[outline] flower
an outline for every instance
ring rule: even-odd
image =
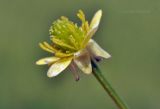
[[[47,44],[49,43],[45,42],[39,44],[42,49],[48,52],[52,53],[52,56],[41,59],[36,62],[37,65],[43,65],[48,64],[50,67],[47,73],[48,78],[49,77],[54,77],[61,73],[64,70],[69,66],[70,66],[70,68],[76,72],[76,67],[78,67],[83,73],[88,74],[92,73],[92,69],[91,60],[95,60],[98,61],[102,59],[103,58],[109,58],[110,56],[107,52],[102,49],[93,39],[91,39],[97,30],[101,19],[102,14],[102,10],[97,11],[92,19],[90,25],[87,20],[86,22],[85,15],[81,9],[77,14],[78,18],[80,19],[82,23],[81,26],[78,26],[67,18],[63,16],[59,19],[54,22],[53,23],[49,30],[50,34],[50,38],[52,42],[52,44]]]

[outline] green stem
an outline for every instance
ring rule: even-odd
[[[92,62],[93,70],[93,74],[102,86],[104,89],[109,95],[115,103],[119,109],[129,109],[127,105],[125,103],[119,96],[115,91],[111,85],[104,77],[102,74],[102,73],[95,62],[93,60]]]

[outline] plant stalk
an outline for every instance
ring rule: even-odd
[[[109,95],[112,99],[119,109],[129,109],[127,105],[125,103],[116,92],[111,85],[105,78],[102,74],[101,70],[99,68],[96,63],[92,60],[93,74],[102,86],[104,89]]]

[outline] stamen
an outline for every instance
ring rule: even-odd
[[[39,44],[39,45],[42,49],[51,53],[54,53],[54,51],[52,50],[47,47],[45,47],[47,46],[42,43]]]

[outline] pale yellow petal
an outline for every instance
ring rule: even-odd
[[[86,74],[88,74],[92,73],[92,69],[90,56],[87,50],[82,50],[84,51],[77,53],[79,54],[75,54],[75,56],[74,61],[79,68],[80,69]]]
[[[99,25],[101,18],[102,14],[102,10],[98,10],[95,14],[92,20],[90,25],[90,29],[95,32],[97,29]]]
[[[70,57],[68,58],[62,59],[58,61],[52,65],[51,66],[48,71],[47,74],[48,77],[53,77],[58,75],[59,74],[68,67],[72,60],[72,58]]]
[[[55,57],[45,57],[47,58],[43,58],[37,61],[36,64],[39,65],[43,65],[53,63],[59,60],[61,58]]]
[[[90,39],[89,44],[88,42],[87,49],[89,50],[90,54],[97,57],[110,58],[111,56],[111,55],[101,48],[94,40]]]

